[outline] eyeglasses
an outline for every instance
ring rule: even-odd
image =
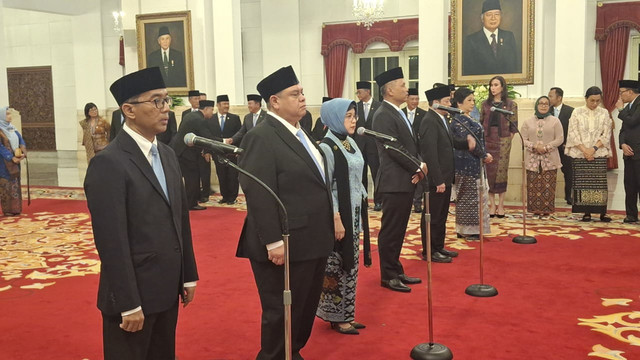
[[[538,103],[538,106],[550,106],[550,104],[548,103]]]
[[[161,99],[159,98],[151,100],[134,102],[127,102],[131,104],[132,104],[153,103],[157,109],[163,109],[166,103],[169,107],[172,105],[172,99],[171,97],[167,97]]]

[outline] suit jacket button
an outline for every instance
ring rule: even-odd
[[[177,252],[180,252],[180,247],[177,246],[173,249]]]

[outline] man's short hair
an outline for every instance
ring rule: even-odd
[[[558,87],[553,87],[549,90],[551,91],[555,91],[556,96],[563,97],[564,93],[562,89]]]

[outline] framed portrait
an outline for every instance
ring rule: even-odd
[[[170,95],[187,95],[189,89],[193,89],[194,85],[191,23],[190,10],[181,12],[174,12],[136,15],[138,64],[140,69],[151,67],[159,67]]]
[[[534,0],[452,0],[451,14],[451,37],[450,41],[451,69],[451,82],[457,85],[463,85],[487,83],[495,75],[500,75],[504,77],[508,84],[532,84],[534,73]]]

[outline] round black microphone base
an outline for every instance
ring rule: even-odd
[[[466,294],[471,296],[478,297],[492,297],[498,295],[498,292],[496,288],[490,285],[486,284],[474,284],[467,287],[465,291]]]
[[[414,347],[410,353],[411,359],[416,360],[449,360],[453,359],[453,355],[449,348],[441,344],[435,343],[423,343]]]
[[[537,241],[535,237],[529,236],[517,236],[512,239],[512,240],[514,243],[523,244],[533,244],[537,243]]]

